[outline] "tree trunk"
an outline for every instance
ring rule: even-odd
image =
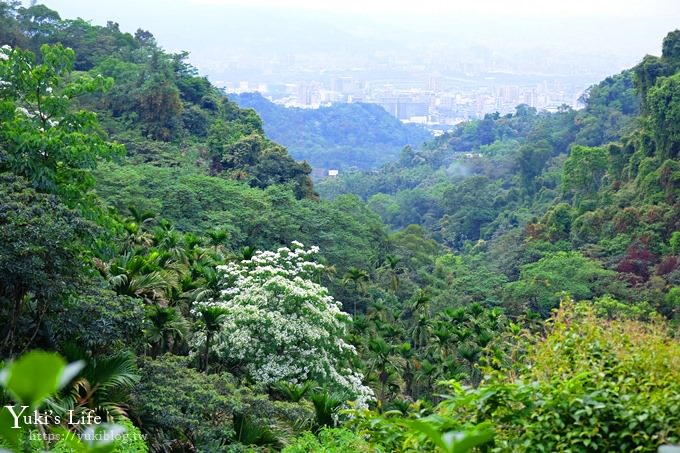
[[[204,354],[204,372],[208,373],[208,371],[209,349],[210,345],[211,336],[209,332],[206,332],[206,342]]]

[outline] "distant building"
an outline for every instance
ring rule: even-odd
[[[337,170],[332,169],[328,171],[328,176],[333,178],[338,177],[339,171]]]
[[[306,84],[301,84],[298,86],[297,99],[297,103],[303,106],[310,105],[312,102],[312,92],[310,87]]]

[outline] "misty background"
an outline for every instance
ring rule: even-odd
[[[555,8],[555,15],[544,4],[551,2],[511,2],[519,5],[512,15],[496,1],[478,1],[482,6],[473,11],[459,13],[437,2],[414,2],[413,6],[396,10],[387,2],[375,2],[365,13],[354,3],[344,13],[341,6],[329,11],[299,3],[294,7],[250,6],[209,1],[130,1],[47,0],[41,3],[59,11],[66,19],[79,17],[103,25],[109,20],[119,23],[122,30],[132,32],[139,28],[151,31],[166,50],[191,52],[190,61],[213,78],[228,78],[230,69],[249,75],[257,69],[250,63],[245,69],[227,65],[240,55],[257,56],[263,59],[274,57],[289,61],[295,55],[331,54],[337,57],[334,67],[348,69],[365,66],[376,52],[387,52],[439,69],[438,60],[447,61],[451,58],[495,61],[499,69],[513,69],[519,72],[534,73],[543,71],[604,76],[635,64],[646,53],[658,54],[663,35],[680,25],[680,3],[674,0],[643,2],[642,6],[629,2],[570,2],[567,15],[564,8]]]
[[[399,121],[424,124],[434,131],[493,112],[510,113],[520,103],[541,110],[554,111],[564,104],[575,109],[583,106],[581,97],[590,85],[637,64],[645,54],[660,54],[661,42],[666,33],[680,25],[680,3],[675,0],[653,0],[642,3],[631,0],[575,1],[567,2],[524,0],[480,0],[473,2],[354,0],[339,2],[300,0],[239,0],[117,1],[45,0],[46,6],[58,10],[64,19],[80,17],[100,26],[111,21],[130,34],[141,28],[152,32],[160,46],[171,52],[189,51],[188,60],[204,75],[228,93],[260,92],[270,101],[289,107],[316,108],[334,104],[363,102],[379,104]]]

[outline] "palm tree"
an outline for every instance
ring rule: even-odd
[[[476,341],[478,345],[482,348],[484,348],[494,339],[494,335],[491,330],[485,329],[478,333],[476,337]]]
[[[352,319],[352,323],[353,331],[358,340],[359,339],[365,336],[366,332],[368,331],[371,324],[368,319],[364,316],[354,316]]]
[[[368,346],[368,351],[370,352],[369,365],[369,373],[375,370],[378,374],[378,379],[380,383],[380,388],[378,398],[380,407],[384,407],[386,392],[386,387],[390,379],[391,375],[390,371],[399,371],[403,365],[403,359],[394,353],[394,348],[382,338],[377,338],[369,341]]]
[[[194,302],[203,301],[215,296],[219,289],[220,278],[216,269],[213,265],[200,263],[194,263],[190,273],[185,276],[186,280],[187,278],[184,297],[188,297],[190,302]]]
[[[302,384],[296,384],[283,381],[277,383],[274,387],[277,391],[283,395],[287,401],[298,403],[314,388],[315,384],[313,381],[307,381]]]
[[[233,422],[236,441],[244,445],[248,446],[252,445],[260,447],[274,447],[277,450],[281,448],[281,442],[274,431],[262,421],[256,420],[249,416],[242,413],[235,413],[233,416]],[[269,448],[265,451],[271,451]]]
[[[218,250],[223,253],[223,247],[225,243],[229,237],[229,233],[225,230],[214,230],[207,233],[209,240],[208,242],[210,246],[214,248],[215,253],[218,253]]]
[[[391,313],[384,301],[380,300],[375,300],[369,307],[366,314],[366,318],[371,321],[376,322],[388,322],[392,321]]]
[[[85,411],[93,410],[105,420],[110,421],[126,416],[128,394],[140,378],[136,373],[135,357],[132,353],[122,352],[109,357],[93,357],[81,347],[73,344],[66,344],[63,351],[65,356],[71,361],[82,360],[86,365],[73,382],[70,392],[64,397],[56,400],[53,407],[58,408],[65,412],[72,409],[75,415]]]
[[[468,318],[467,312],[466,312],[465,308],[446,308],[441,314],[442,319],[447,323],[452,324],[459,324],[465,322]]]
[[[155,221],[155,214],[150,211],[141,211],[133,206],[128,206],[128,209],[131,215],[125,220],[124,227],[127,233],[126,244],[128,248],[133,248],[138,245],[150,246],[154,240],[145,227],[146,227]]]
[[[313,404],[315,411],[317,428],[332,427],[335,425],[335,415],[342,405],[347,400],[342,395],[334,394],[319,389],[314,393],[310,395],[309,399]]]
[[[249,260],[253,257],[256,251],[255,247],[249,246],[245,246],[240,249],[238,258],[240,261]]]
[[[182,234],[173,229],[156,228],[154,231],[154,241],[159,249],[166,251],[176,261],[182,263],[187,263],[188,259],[187,252],[184,246]]]
[[[420,384],[424,381],[425,385],[424,384],[425,389],[432,389],[432,384],[438,377],[440,372],[440,368],[436,364],[431,362],[428,360],[423,360],[420,365],[415,377],[416,382]],[[421,385],[418,385],[418,391],[421,387]],[[414,396],[419,398],[420,394]]]
[[[189,263],[199,260],[205,255],[205,250],[201,246],[203,240],[198,236],[192,233],[186,233],[183,238],[185,249]]]
[[[155,221],[155,214],[150,211],[142,211],[131,205],[127,207],[131,215],[131,220],[140,225],[147,225]]]
[[[202,328],[205,332],[206,336],[206,340],[203,359],[203,369],[206,373],[208,370],[210,345],[213,335],[220,330],[223,321],[227,312],[227,310],[221,307],[212,306],[203,308],[200,311],[200,321]]]
[[[123,250],[134,250],[137,246],[147,247],[153,244],[153,239],[149,232],[145,230],[137,222],[125,222],[123,226],[125,230],[126,234],[124,242]]]
[[[155,259],[150,260],[140,255],[129,252],[115,258],[108,265],[101,262],[97,265],[100,272],[108,281],[112,289],[118,294],[141,298],[148,302],[159,301],[163,302],[167,300],[170,283]]]
[[[451,328],[451,326],[443,323],[438,323],[436,328],[433,330],[432,335],[433,338],[432,349],[437,351],[442,358],[448,357],[451,344],[451,341],[455,335]]]
[[[423,316],[419,316],[416,322],[413,323],[410,334],[411,336],[411,340],[415,349],[421,348],[426,344],[431,328],[431,321],[429,317]]]
[[[362,270],[355,267],[350,267],[345,274],[342,281],[344,287],[351,281],[358,292],[363,292],[365,282],[368,281],[369,275],[365,270]],[[357,310],[356,305],[356,297],[354,297],[353,315],[356,315]]]
[[[478,383],[476,378],[478,377],[479,370],[474,366],[481,352],[479,348],[475,345],[471,343],[464,343],[458,346],[457,351],[458,356],[467,363],[467,368],[469,369],[468,378],[472,380],[474,384]]]
[[[397,352],[401,358],[403,365],[401,374],[405,385],[405,391],[408,396],[413,397],[415,392],[415,374],[418,364],[414,349],[412,348],[410,343],[406,342],[397,348]]]
[[[176,343],[184,338],[187,332],[187,327],[186,322],[177,309],[173,307],[166,307],[152,306],[147,308],[147,318],[150,322],[150,326],[145,331],[147,340],[151,343],[152,347],[151,353],[154,358],[158,355],[168,351],[171,351]]]
[[[399,275],[403,273],[404,269],[399,266],[401,259],[393,255],[387,255],[384,263],[382,269],[388,272],[390,276],[390,288],[393,294],[397,293],[400,283]]]
[[[419,289],[417,293],[413,297],[411,303],[410,309],[412,314],[422,311],[424,311],[431,299],[430,294],[425,290]]]

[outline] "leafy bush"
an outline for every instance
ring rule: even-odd
[[[49,316],[47,322],[53,335],[55,343],[77,342],[97,354],[114,352],[126,347],[136,349],[142,346],[142,332],[145,320],[142,300],[124,296],[116,295],[113,291],[103,290],[94,287],[86,293],[82,292],[77,296],[68,297],[60,306],[56,307],[53,314]]]
[[[625,318],[609,320],[597,317],[594,310],[585,303],[577,304],[567,301],[547,324],[546,335],[517,332],[498,339],[497,343],[507,344],[506,353],[487,357],[486,378],[478,388],[467,388],[454,381],[450,381],[450,393],[432,412],[419,402],[410,405],[406,417],[400,410],[381,413],[359,410],[348,423],[358,433],[366,436],[372,444],[390,451],[431,451],[436,444],[446,452],[445,433],[460,432],[460,438],[488,439],[489,423],[494,427],[495,435],[489,451],[543,452],[548,451],[655,451],[659,445],[677,443],[680,439],[680,342],[672,337],[668,325],[658,319],[648,323],[633,319],[637,312],[625,313]],[[617,307],[610,300],[607,305]]]
[[[662,321],[647,323],[628,318],[608,320],[597,317],[586,303],[576,305],[567,301],[549,322],[546,335],[535,335],[518,343],[515,352],[527,350],[516,368],[502,366],[477,390],[459,390],[456,396],[441,404],[440,413],[476,421],[491,420],[497,427],[496,447],[498,451],[638,451],[654,451],[660,444],[677,442],[680,438],[680,343],[670,336],[668,326]]]
[[[343,428],[324,428],[316,436],[310,432],[306,432],[292,443],[283,449],[283,453],[305,453],[309,452],[322,453],[343,453],[350,452],[365,453],[383,451],[371,445],[363,438],[350,430]]]
[[[260,394],[245,386],[236,386],[233,376],[226,374],[205,374],[189,367],[187,358],[167,355],[154,359],[143,359],[140,363],[141,380],[135,389],[132,400],[132,417],[139,420],[142,431],[149,435],[148,443],[152,451],[172,451],[197,449],[201,451],[222,451],[226,448],[239,448],[239,442],[261,444],[276,444],[286,437],[285,433],[294,433],[302,426],[309,425],[314,413],[308,405],[269,401],[266,395]]]

